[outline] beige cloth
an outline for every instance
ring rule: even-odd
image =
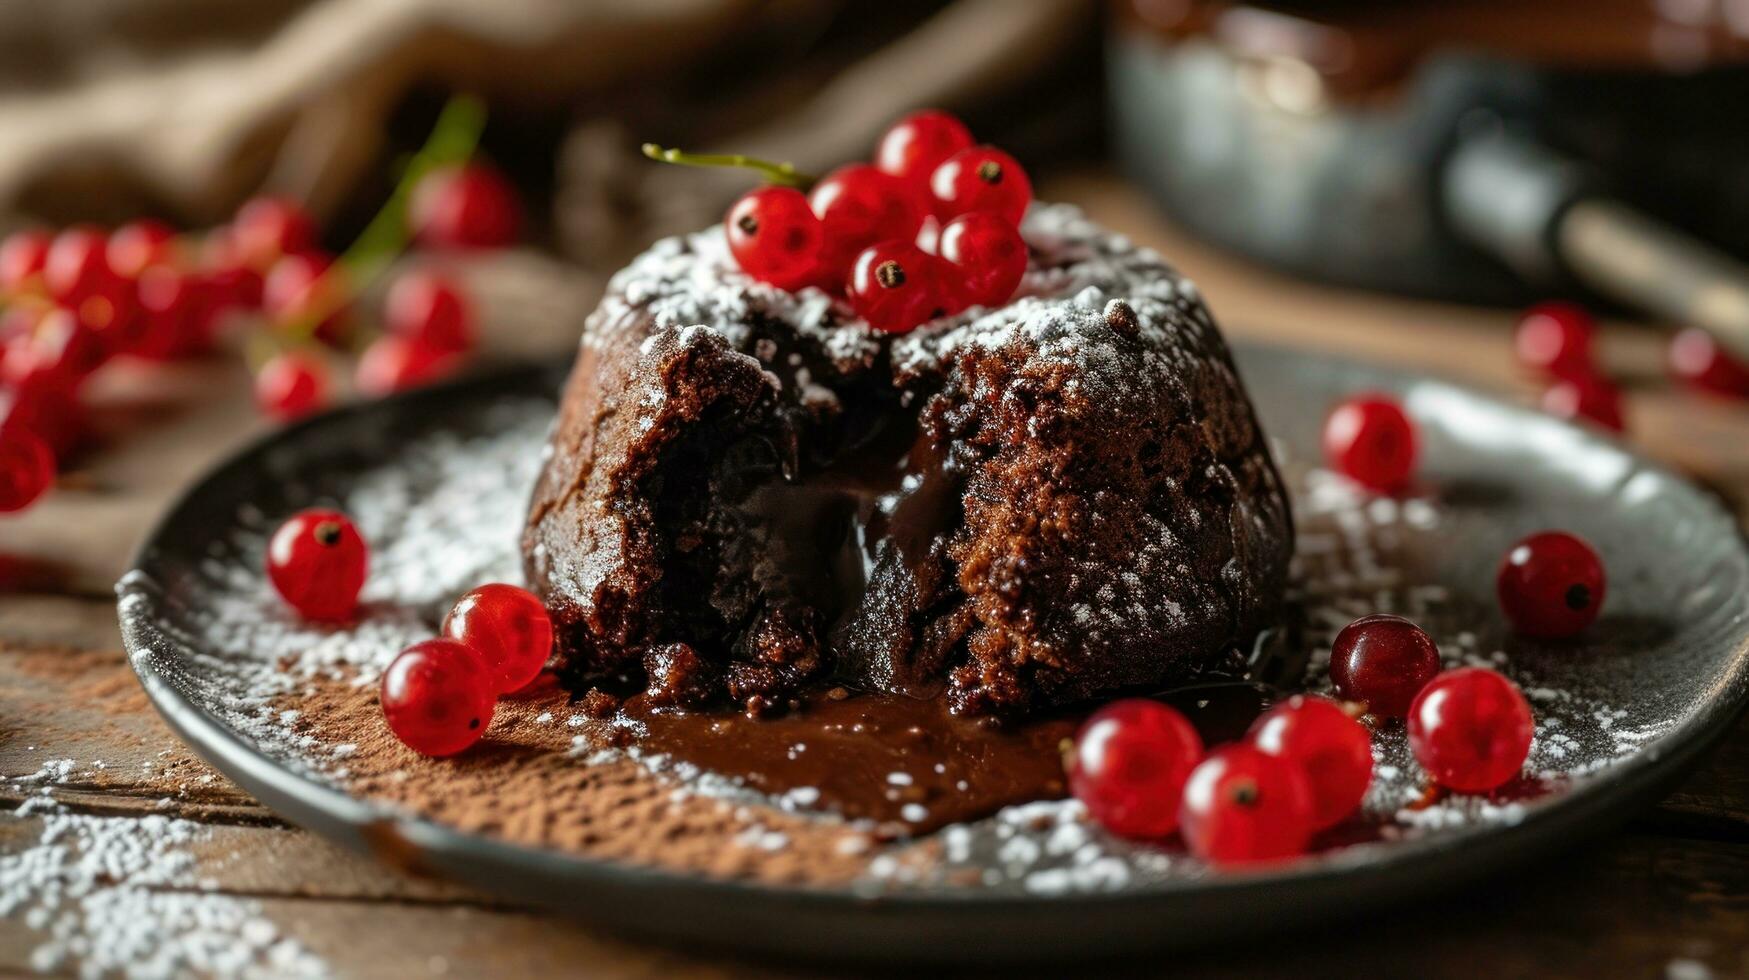
[[[790,159],[812,169],[865,153],[878,129],[907,108],[930,103],[961,109],[1019,82],[1088,33],[1094,9],[1086,0],[959,0],[930,15],[926,5],[847,0],[157,0],[59,0],[0,5],[0,209],[53,221],[120,220],[146,211],[196,226],[221,220],[245,197],[264,187],[298,197],[325,216],[386,167],[384,122],[414,87],[480,91],[497,110],[495,128],[527,119],[576,128],[557,162],[554,225],[567,252],[588,263],[612,265],[657,232],[694,226],[720,212],[724,195],[747,178],[661,168],[635,157],[650,106],[659,107],[663,133]],[[796,81],[785,58],[819,69],[807,41],[829,24],[840,41],[833,72],[822,86]],[[752,125],[723,128],[737,110],[710,108],[712,96],[757,108]],[[866,24],[870,38],[898,37],[856,45],[855,29]],[[689,68],[707,65],[722,82]]]

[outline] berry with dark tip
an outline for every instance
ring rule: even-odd
[[[497,691],[491,674],[478,653],[468,646],[450,639],[434,639],[413,645],[396,656],[382,676],[380,702],[386,723],[401,742],[420,754],[441,758],[459,753],[477,743],[491,723]]]
[[[1032,199],[1032,186],[1029,176],[1016,160],[1005,152],[990,146],[975,146],[956,153],[941,164],[931,176],[930,188],[936,201],[936,214],[944,219],[976,211],[992,211],[1012,225],[1018,226]]]
[[[815,282],[821,274],[821,252],[824,240],[823,225],[812,210],[805,195],[794,187],[766,186],[744,194],[731,208],[723,220],[729,249],[742,270],[752,277],[781,289],[794,290]]]
[[[1598,617],[1606,594],[1606,572],[1596,552],[1582,539],[1563,531],[1547,531],[1527,536],[1510,549],[1497,572],[1497,595],[1502,609],[1514,629],[1522,635],[1540,638],[1569,638],[1582,632]]]
[[[306,618],[318,621],[339,621],[351,618],[368,570],[368,547],[350,519],[336,510],[312,509],[296,513],[279,527],[269,541],[266,566],[270,580],[283,599]]]

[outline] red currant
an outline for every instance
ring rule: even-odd
[[[1024,275],[1028,264],[1027,246],[1017,229],[1001,217],[989,212],[974,212],[954,218],[942,228],[939,239],[939,256],[955,268],[960,278],[960,294],[968,305],[995,307],[1005,304],[1012,296]]]
[[[918,191],[903,181],[864,163],[838,168],[819,181],[808,194],[808,202],[815,215],[820,219],[823,233],[820,262],[823,276],[836,283],[843,282],[860,252],[876,243],[892,240],[915,241],[928,208]]]
[[[1705,330],[1691,327],[1683,329],[1672,340],[1668,350],[1669,369],[1674,376],[1698,390],[1738,398],[1749,398],[1749,365],[1730,354]]]
[[[520,205],[514,190],[501,173],[483,163],[473,162],[465,165],[438,168],[424,175],[415,185],[409,208],[409,222],[417,240],[430,247],[456,249],[493,249],[513,244],[520,232],[522,219]]]
[[[201,252],[201,268],[213,288],[213,301],[216,308],[258,309],[262,303],[264,286],[263,272],[245,263],[235,242],[235,232],[229,229],[216,229],[205,238]]]
[[[53,483],[56,471],[56,461],[52,449],[35,433],[21,429],[0,432],[0,514],[21,511],[37,500]]]
[[[895,333],[907,332],[927,321],[951,311],[955,305],[953,297],[946,293],[941,259],[924,252],[909,241],[892,240],[869,247],[857,257],[847,286],[847,298],[852,308],[876,330]]]
[[[882,171],[904,180],[926,194],[931,175],[939,165],[956,153],[973,146],[973,139],[967,127],[955,116],[939,110],[922,110],[911,114],[898,121],[882,136],[874,156],[875,165]]]
[[[44,312],[31,333],[15,335],[8,341],[3,376],[12,384],[21,388],[43,385],[74,390],[108,358],[109,350],[103,338],[70,310],[57,307]]]
[[[382,677],[380,700],[386,723],[402,743],[420,754],[437,757],[450,756],[467,749],[478,741],[492,721],[496,690],[490,673],[474,650],[452,639],[434,639],[413,645],[396,656]]]
[[[1369,712],[1380,717],[1400,717],[1404,715],[1416,694],[1440,669],[1439,652],[1429,635],[1412,622],[1399,616],[1376,614],[1356,620],[1343,629],[1335,639],[1329,668],[1332,681],[1341,697],[1365,703]]]
[[[1378,393],[1355,395],[1339,404],[1327,418],[1323,432],[1323,448],[1330,467],[1362,486],[1378,492],[1392,492],[1406,486],[1414,471],[1418,449],[1417,429],[1393,397]]]
[[[49,234],[44,231],[32,229],[13,233],[0,242],[0,294],[13,297],[41,291],[41,278],[51,241]]]
[[[139,339],[129,349],[129,353],[150,358],[177,357],[197,352],[210,345],[216,314],[213,285],[206,277],[176,265],[161,264],[147,267],[138,278],[139,325],[134,332]]]
[[[1555,381],[1543,394],[1541,402],[1543,410],[1556,417],[1569,421],[1587,421],[1610,431],[1621,432],[1625,427],[1621,395],[1618,389],[1604,378],[1576,376]]]
[[[507,693],[520,689],[537,677],[551,654],[554,632],[550,617],[542,601],[530,591],[507,584],[495,583],[479,587],[464,595],[451,610],[443,625],[443,634],[476,650],[496,678],[498,692]]]
[[[474,310],[466,294],[448,277],[432,271],[420,270],[399,277],[389,289],[385,303],[385,326],[388,331],[430,351],[460,354],[471,350],[474,344]]]
[[[405,337],[397,335],[385,335],[371,342],[360,357],[354,377],[354,383],[359,392],[370,397],[379,397],[427,384],[454,372],[460,362],[456,355],[431,350]]]
[[[343,270],[334,264],[332,258],[324,254],[307,252],[284,256],[273,264],[264,281],[262,307],[269,321],[280,327],[313,327],[314,336],[326,342],[336,342],[348,331],[347,305],[350,299],[350,288]]]
[[[351,617],[367,574],[368,550],[362,537],[347,516],[334,510],[312,509],[297,513],[279,527],[268,544],[267,574],[280,595],[305,618],[320,621],[341,621]]]
[[[1416,698],[1408,717],[1408,735],[1414,755],[1431,777],[1442,786],[1455,791],[1478,793],[1495,789],[1518,775],[1527,759],[1534,735],[1534,720],[1528,703],[1516,685],[1500,674],[1484,668],[1468,667],[1444,672],[1427,685]]]
[[[117,275],[128,280],[136,280],[147,267],[172,262],[174,258],[175,235],[173,229],[160,222],[147,219],[126,224],[116,229],[109,237],[106,248],[106,259],[111,270]]]
[[[58,458],[63,456],[76,444],[82,428],[81,406],[75,392],[51,382],[34,381],[21,386],[0,389],[0,439],[13,432],[27,432],[43,440]]]
[[[254,392],[257,405],[263,414],[277,421],[288,422],[304,417],[324,407],[329,400],[331,388],[328,371],[323,361],[308,353],[292,351],[275,355],[262,365],[254,379]]]
[[[1595,325],[1589,313],[1581,307],[1570,303],[1550,302],[1534,306],[1525,312],[1515,333],[1515,347],[1518,358],[1528,368],[1558,377],[1592,374],[1592,348]]]
[[[99,229],[82,226],[65,230],[55,236],[46,255],[43,276],[47,292],[57,303],[77,313],[81,320],[100,333],[107,334],[120,328],[132,314],[132,287],[111,269],[108,259],[107,239]]]
[[[1497,593],[1503,612],[1519,634],[1541,638],[1568,638],[1582,632],[1598,617],[1606,594],[1606,572],[1596,552],[1580,538],[1562,531],[1547,531],[1527,536],[1510,550],[1497,571]]]
[[[753,278],[786,290],[795,290],[813,282],[819,277],[824,228],[801,191],[790,187],[766,186],[744,194],[731,208],[723,221],[730,251],[743,271]]]
[[[1312,797],[1314,827],[1321,830],[1343,822],[1360,804],[1371,781],[1373,768],[1370,732],[1332,700],[1316,696],[1296,695],[1270,709],[1253,724],[1247,739],[1260,751],[1298,764],[1307,776]]]
[[[935,212],[944,219],[975,211],[991,211],[1017,227],[1033,197],[1030,179],[1018,162],[1001,150],[987,146],[976,146],[958,152],[942,163],[931,176],[930,187],[937,203]]]
[[[1210,863],[1227,864],[1283,860],[1303,853],[1314,830],[1312,796],[1307,777],[1296,764],[1241,743],[1217,748],[1192,771],[1184,787],[1179,820],[1182,833],[1192,852]]]
[[[316,247],[315,223],[299,203],[284,197],[262,196],[247,201],[239,209],[232,222],[228,243],[237,264],[263,273],[282,257],[308,251]]]
[[[1080,729],[1066,763],[1069,787],[1095,820],[1115,834],[1135,838],[1156,838],[1168,836],[1176,827],[1184,782],[1203,754],[1202,741],[1195,729],[1181,713],[1156,701],[1134,698],[1108,704],[1090,716]]]

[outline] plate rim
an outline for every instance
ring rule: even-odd
[[[373,401],[348,404],[256,437],[204,470],[155,521],[117,585],[118,616],[129,663],[153,705],[174,732],[202,758],[289,821],[355,850],[385,858],[366,836],[389,828],[414,849],[413,868],[564,911],[565,907],[471,872],[481,861],[611,889],[686,895],[715,904],[756,897],[762,903],[846,911],[881,909],[917,916],[976,908],[1000,915],[1019,909],[1050,910],[1068,904],[1104,907],[1172,904],[1190,896],[1243,897],[1285,888],[1371,887],[1392,894],[1424,890],[1390,887],[1437,875],[1452,883],[1477,879],[1502,862],[1545,849],[1542,842],[1626,821],[1647,797],[1679,779],[1726,734],[1749,702],[1749,629],[1739,634],[1724,673],[1724,693],[1701,703],[1692,716],[1658,737],[1662,751],[1641,751],[1588,778],[1552,806],[1531,808],[1514,824],[1475,824],[1406,842],[1358,845],[1274,868],[1177,878],[1116,891],[1059,894],[989,893],[974,889],[858,891],[848,886],[820,887],[696,874],[512,842],[460,830],[428,819],[401,815],[285,766],[188,698],[157,668],[146,609],[127,600],[141,591],[166,535],[202,497],[234,471],[252,469],[279,447],[298,442],[309,432],[359,417],[492,392],[552,391],[564,373],[556,362],[497,369]],[[1404,384],[1434,384],[1524,415],[1538,415],[1488,390],[1396,365],[1290,345],[1237,342],[1231,346],[1251,357],[1312,355],[1345,369],[1356,368],[1381,376],[1388,389]],[[1733,528],[1737,555],[1749,564],[1749,536],[1717,494],[1618,440],[1587,430],[1577,430],[1587,443],[1607,445],[1631,460],[1635,468],[1675,481],[1694,494],[1709,515]],[[759,942],[768,935],[730,944],[787,951],[796,944]],[[1009,936],[1015,955],[1031,955],[1025,939]]]

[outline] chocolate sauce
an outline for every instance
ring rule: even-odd
[[[893,694],[851,694],[840,688],[815,695],[798,710],[779,718],[754,720],[738,713],[710,713],[658,707],[643,695],[631,698],[599,734],[620,733],[646,753],[657,753],[739,781],[762,793],[789,800],[802,809],[825,811],[872,823],[886,836],[909,836],[992,814],[1006,805],[1062,798],[1067,792],[1061,761],[1063,743],[1076,732],[1086,712],[1066,714],[1010,726],[951,715],[941,699],[921,700]],[[1210,744],[1237,739],[1275,695],[1274,688],[1244,681],[1190,686],[1157,696],[1185,713]]]

